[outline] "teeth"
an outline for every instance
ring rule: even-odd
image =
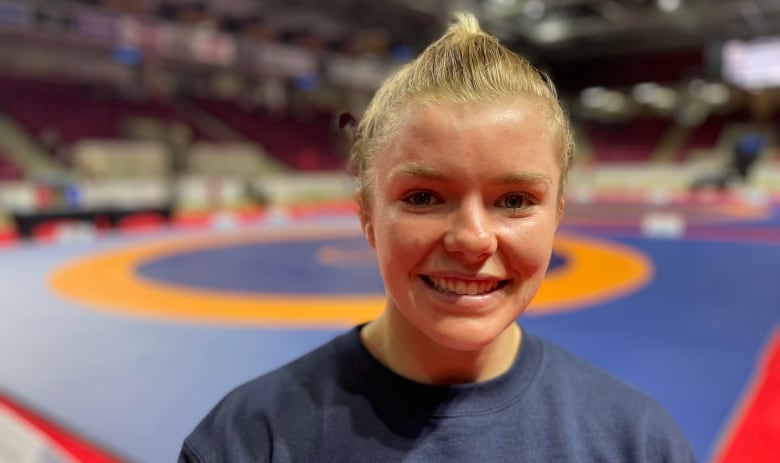
[[[467,291],[469,295],[473,295],[478,294],[479,290],[477,282],[469,282]]]
[[[498,285],[498,281],[494,280],[484,281],[468,281],[459,279],[432,277],[429,278],[435,288],[441,291],[453,293],[459,295],[475,295],[484,294],[495,290]]]
[[[462,281],[457,281],[454,292],[457,294],[467,294],[467,288],[468,284],[465,282],[461,280]]]

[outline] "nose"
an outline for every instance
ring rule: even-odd
[[[444,238],[444,246],[449,252],[460,255],[466,260],[473,261],[484,259],[496,252],[497,246],[496,231],[489,215],[481,201],[464,201],[453,214],[446,234]]]

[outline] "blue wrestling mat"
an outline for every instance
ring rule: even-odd
[[[139,235],[113,235],[93,242],[40,246],[23,244],[0,251],[0,318],[0,391],[29,405],[66,429],[134,462],[174,461],[184,437],[225,392],[314,348],[382,310],[382,284],[371,249],[363,242],[356,219],[321,219],[285,224],[258,223],[230,231],[163,231]],[[744,214],[719,213],[714,208],[685,206],[686,225],[684,233],[649,236],[642,224],[643,213],[616,204],[611,215],[597,204],[573,206],[572,218],[564,222],[544,291],[521,321],[525,328],[560,344],[658,399],[674,416],[702,462],[716,463],[716,455],[742,404],[762,352],[780,324],[780,214],[771,206]]]

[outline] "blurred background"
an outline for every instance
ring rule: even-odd
[[[345,112],[359,118],[375,90],[393,69],[410,59],[444,31],[456,10],[476,14],[483,28],[549,74],[558,87],[576,131],[577,155],[570,177],[564,230],[611,238],[641,249],[653,259],[660,296],[629,303],[648,312],[664,307],[670,312],[655,321],[627,317],[625,326],[659,329],[669,336],[658,343],[607,327],[599,316],[612,308],[606,301],[592,315],[532,317],[527,324],[659,398],[681,424],[701,460],[723,463],[776,461],[777,453],[729,453],[755,394],[775,414],[752,421],[753,437],[776,444],[778,410],[777,381],[771,401],[762,395],[761,369],[778,322],[780,259],[780,1],[771,0],[0,0],[0,463],[67,461],[171,461],[184,435],[220,396],[242,381],[293,358],[338,333],[345,322],[285,331],[286,324],[207,327],[82,313],[79,302],[59,300],[49,286],[52,270],[89,254],[127,245],[116,234],[133,241],[190,235],[195,230],[218,233],[262,230],[324,219],[344,219],[354,228],[353,182],[345,170],[351,128],[338,123]],[[629,365],[636,340],[665,355],[650,373]],[[356,246],[327,245],[337,256],[370,262]],[[219,365],[204,378],[197,356]],[[668,303],[673,298],[691,309],[684,314]],[[263,360],[236,360],[249,351]],[[620,346],[601,344],[612,334]],[[124,381],[118,368],[136,378]]]
[[[412,57],[445,29],[454,10],[474,11],[484,28],[553,76],[577,128],[579,154],[572,177],[572,191],[587,194],[605,189],[652,188],[656,194],[735,183],[765,192],[780,192],[777,146],[780,63],[780,5],[774,0],[403,0],[390,1],[128,0],[82,1],[0,0],[0,7],[0,223],[8,233],[28,235],[34,231],[23,215],[69,211],[120,210],[164,213],[166,219],[187,212],[350,197],[350,182],[342,174],[349,138],[337,128],[336,117],[344,111],[359,117],[372,93],[394,67]],[[753,135],[748,169],[734,169],[735,148],[742,135]]]

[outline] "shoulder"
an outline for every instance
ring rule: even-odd
[[[575,393],[575,398],[581,399],[587,397],[600,405],[621,408],[629,408],[635,411],[639,408],[654,408],[659,407],[654,400],[646,394],[618,379],[604,370],[562,348],[553,342],[540,337],[533,337],[540,347],[541,359],[538,380],[550,386],[550,392],[567,395]]]
[[[300,402],[301,398],[300,393],[315,386],[324,387],[328,382],[329,376],[328,372],[335,370],[334,363],[338,361],[337,354],[333,340],[277,369],[262,375],[237,387],[226,395],[216,406],[212,412],[218,417],[226,418],[230,417],[245,418],[250,418],[262,415],[272,414],[282,408],[288,410],[291,403],[285,401],[293,397]]]
[[[645,456],[631,461],[649,461],[690,462],[694,461],[689,444],[668,412],[652,397],[549,341],[536,337],[541,346],[542,358],[538,379],[537,394],[544,395],[542,402],[555,408],[564,417],[563,422],[578,430],[583,438],[599,443],[600,449],[608,449],[614,444],[613,451]]]
[[[228,393],[217,403],[186,439],[182,451],[182,456],[190,457],[194,461],[265,461],[272,452],[278,454],[281,449],[273,449],[275,434],[285,434],[289,437],[310,440],[306,433],[315,431],[304,428],[300,423],[317,423],[316,415],[322,411],[322,401],[335,386],[336,379],[334,374],[339,355],[338,338],[285,365],[239,386]]]

